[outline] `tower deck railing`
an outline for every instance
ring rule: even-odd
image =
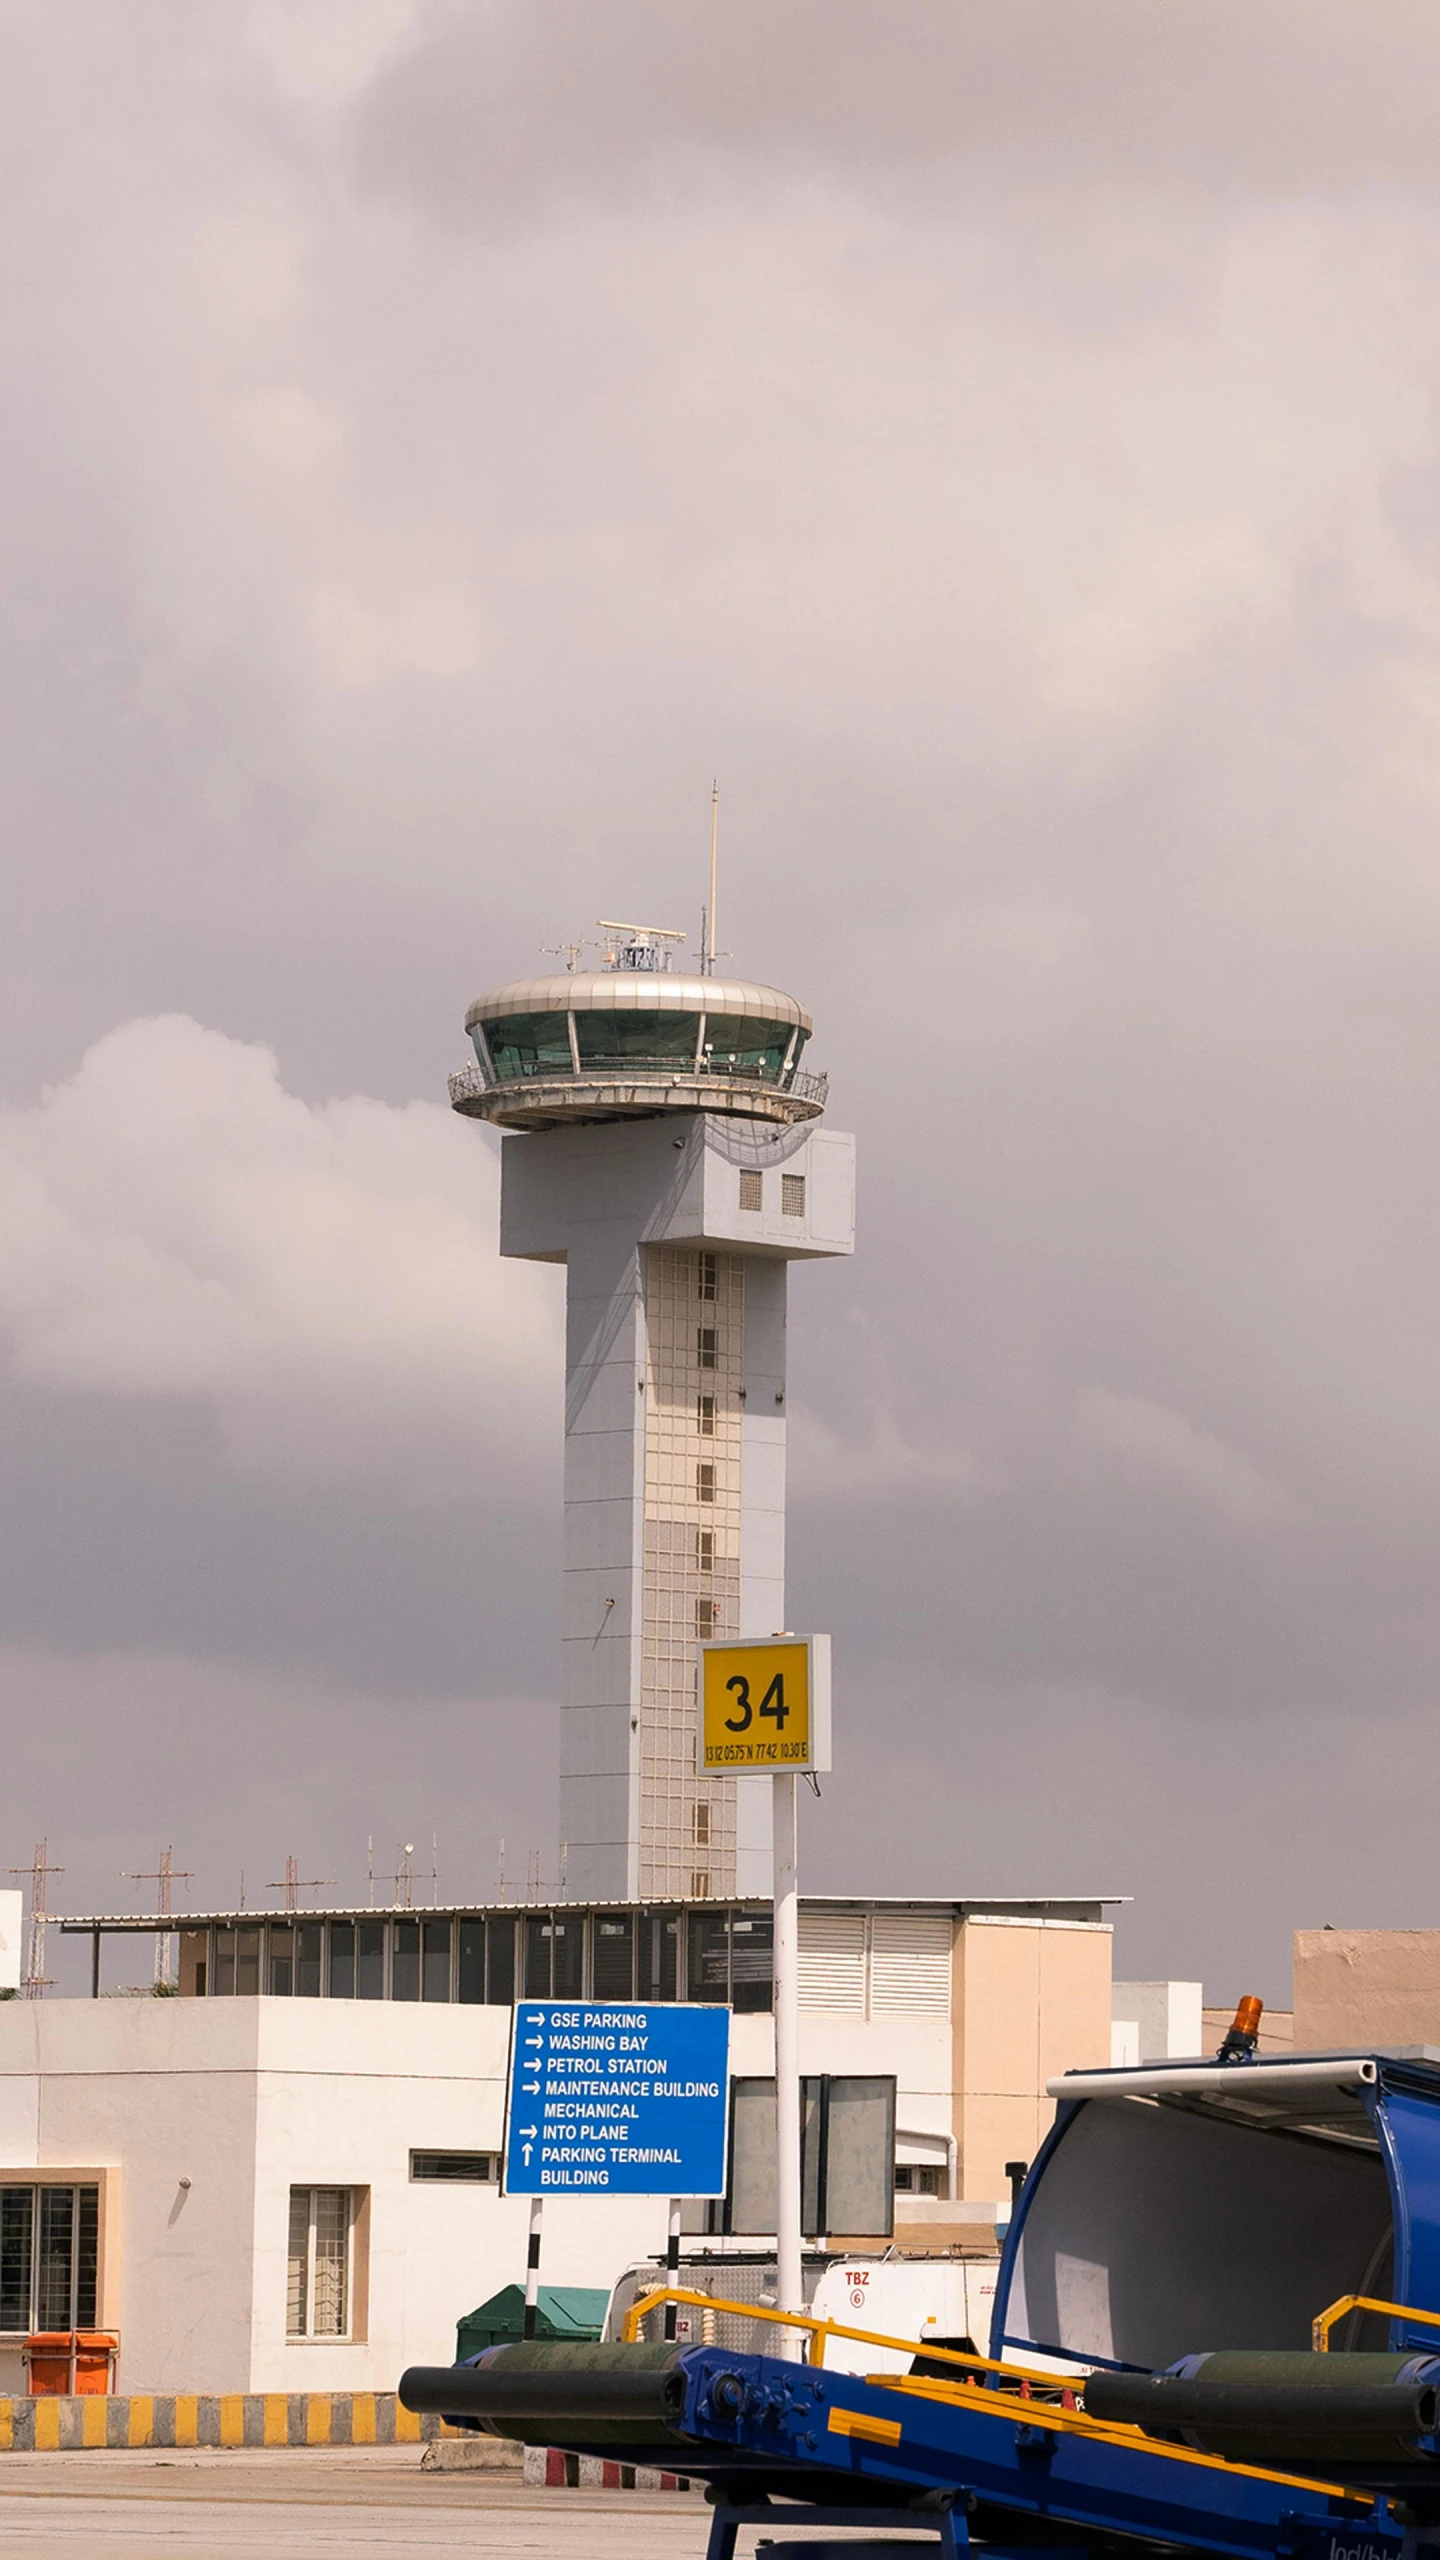
[[[563,1086],[644,1082],[723,1085],[789,1095],[823,1109],[828,1095],[828,1076],[794,1069],[788,1075],[770,1076],[751,1066],[710,1058],[698,1063],[685,1059],[630,1056],[582,1061],[578,1077],[568,1064],[530,1063],[497,1071],[488,1079],[476,1063],[464,1066],[448,1077],[451,1104],[458,1106],[487,1094],[535,1083]]]

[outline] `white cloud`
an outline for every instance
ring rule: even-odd
[[[283,1090],[274,1054],[175,1015],[129,1022],[95,1044],[70,1082],[48,1091],[38,1106],[0,1113],[0,1320],[20,1375],[55,1387],[130,1396],[166,1394],[202,1399],[214,1412],[228,1457],[247,1471],[301,1482],[386,1484],[417,1500],[455,1500],[482,1483],[530,1478],[558,1446],[557,1392],[561,1370],[556,1283],[497,1257],[497,1162],[479,1134],[429,1102],[395,1108],[358,1096],[311,1106]]]
[[[1078,1425],[1082,1442],[1134,1484],[1189,1494],[1241,1528],[1255,1528],[1294,1516],[1294,1505],[1285,1488],[1255,1465],[1244,1453],[1174,1410],[1137,1395],[1090,1387],[1078,1397]]]

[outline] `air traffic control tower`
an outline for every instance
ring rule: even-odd
[[[770,1893],[770,1778],[702,1779],[696,1771],[696,1641],[708,1636],[765,1635],[784,1629],[787,1264],[853,1251],[854,1140],[821,1127],[827,1082],[801,1064],[812,1022],[795,999],[763,985],[670,970],[670,932],[616,927],[601,970],[521,981],[478,999],[466,1015],[477,1062],[450,1079],[453,1107],[507,1131],[502,1143],[501,1253],[567,1265],[564,1580],[560,1830],[572,1894],[635,1901]]]

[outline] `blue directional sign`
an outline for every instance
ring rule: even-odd
[[[720,2195],[725,2190],[730,2011],[718,2006],[521,2001],[515,2011],[507,2123],[505,2187],[509,2194]]]

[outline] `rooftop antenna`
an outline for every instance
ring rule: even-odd
[[[269,1880],[268,1890],[282,1889],[284,1894],[284,1910],[294,1912],[300,1908],[299,1897],[302,1891],[331,1886],[336,1882],[332,1879],[302,1879],[299,1875],[297,1858],[288,1854],[285,1861],[285,1875],[282,1888],[281,1880]]]
[[[558,956],[564,960],[566,974],[575,974],[584,951],[592,946],[586,941],[565,942],[557,946],[542,946],[542,956]]]
[[[701,976],[713,975],[716,949],[717,860],[718,856],[718,777],[712,781],[712,821],[709,869],[709,903],[702,919]]]
[[[35,1845],[33,1862],[29,1869],[11,1868],[12,1875],[29,1878],[31,1889],[30,1917],[27,1938],[26,1972],[22,1988],[25,1999],[38,1999],[48,1985],[44,1970],[47,1923],[47,1879],[64,1873],[64,1869],[48,1862],[48,1839]]]
[[[168,1846],[160,1855],[157,1871],[122,1871],[128,1880],[157,1882],[157,1917],[169,1920],[173,1913],[173,1882],[193,1880],[193,1871],[177,1871],[173,1869],[173,1850]],[[158,1985],[169,1982],[169,1931],[156,1931],[154,1950],[154,1983]]]

